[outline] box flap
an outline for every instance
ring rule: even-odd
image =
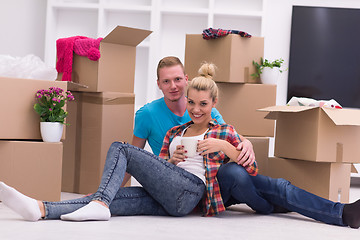
[[[317,107],[301,106],[272,106],[270,107],[263,108],[261,109],[256,109],[259,111],[269,112],[270,113],[265,116],[266,119],[277,119],[277,117],[278,113],[283,112],[300,112],[305,111],[316,108]]]
[[[322,108],[322,109],[336,125],[343,125],[356,126],[360,126],[360,110],[356,109],[338,109]]]
[[[354,164],[351,164],[351,173],[358,173],[358,171]]]
[[[152,31],[145,30],[141,29],[131,28],[122,26],[118,26],[110,32],[102,41],[102,42],[109,43],[125,45],[132,46],[136,46],[143,41],[146,37],[152,33]]]

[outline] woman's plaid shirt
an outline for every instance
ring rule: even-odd
[[[219,168],[223,163],[227,163],[230,159],[221,151],[220,152],[216,152],[205,155],[203,159],[204,159],[206,183],[206,190],[207,190],[205,198],[203,200],[203,209],[206,216],[212,216],[226,210],[221,196],[219,184],[216,178],[216,175]],[[235,130],[233,126],[226,124],[219,124],[214,120],[209,121],[209,131],[205,134],[204,139],[209,138],[214,138],[226,140],[234,146],[237,147],[241,141],[239,136]],[[194,122],[191,121],[182,125],[174,127],[168,131],[164,139],[163,145],[159,156],[164,159],[168,160],[170,157],[169,146],[175,136],[180,136],[183,130]],[[256,161],[254,164],[245,168],[248,173],[253,176],[257,175],[258,170]]]

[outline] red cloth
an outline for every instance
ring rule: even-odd
[[[100,58],[99,45],[102,38],[94,39],[82,36],[73,36],[75,37],[61,38],[56,41],[57,53],[57,59],[56,68],[59,73],[63,73],[62,81],[71,81],[72,68],[73,60],[73,54],[74,52],[81,56],[87,56],[91,60],[96,61]]]

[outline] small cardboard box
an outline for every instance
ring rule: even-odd
[[[38,90],[47,89],[50,87],[59,87],[66,91],[68,85],[64,82],[29,79],[27,79],[0,77],[0,82],[1,86],[0,91],[0,100],[2,108],[2,112],[0,120],[0,124],[1,128],[0,133],[0,139],[32,140],[41,139],[40,130],[40,118],[33,108],[36,101],[35,95]],[[64,126],[63,140],[65,136],[65,128]]]
[[[98,61],[91,61],[86,57],[75,54],[73,56],[72,81],[76,84],[69,85],[69,90],[91,92],[103,92],[107,91],[118,92],[134,92],[135,59],[136,57],[136,46],[144,40],[152,31],[120,26],[118,26],[105,37],[104,37],[100,44],[100,52],[101,56]],[[63,74],[59,74],[58,80],[61,80]]]
[[[134,105],[135,95],[131,93],[105,92],[101,93],[92,93],[78,92],[74,93],[77,100],[69,103],[68,109],[70,117],[68,121],[70,125],[68,131],[68,135],[64,143],[63,183],[62,190],[69,192],[75,192],[85,194],[96,192],[100,182],[107,152],[112,142],[119,141],[131,142],[133,133]]]
[[[50,143],[30,141],[10,141],[0,140],[0,180],[15,188],[19,191],[26,195],[39,200],[52,201],[59,201],[61,196],[61,187],[63,147],[63,143]]]
[[[275,121],[271,121],[264,119],[266,113],[257,111],[257,109],[262,108],[276,104],[276,85],[254,84],[219,83],[217,83],[219,90],[219,98],[216,107],[222,115],[225,122],[234,126],[238,133],[245,136],[253,136],[270,137],[274,136],[275,126]]]
[[[185,70],[189,77],[189,79],[196,77],[201,64],[203,61],[214,63],[217,67],[216,75],[214,79],[217,82],[249,83],[259,83],[259,79],[255,79],[250,75],[256,72],[256,70],[252,63],[253,60],[259,63],[264,54],[264,37],[258,37],[244,38],[235,34],[230,34],[226,36],[215,39],[207,40],[203,39],[201,34],[186,34],[185,59]]]
[[[261,109],[262,110],[270,113],[265,117],[271,119],[276,119],[276,127],[275,148],[274,155],[278,157],[291,158],[311,161],[324,162],[344,162],[349,163],[354,162],[360,162],[360,150],[359,146],[360,134],[360,110],[352,109],[335,109],[314,107],[296,106],[275,106]]]
[[[246,137],[252,144],[255,155],[256,161],[258,165],[259,171],[258,173],[262,175],[267,175],[268,164],[269,148],[269,138],[267,137]]]
[[[289,181],[294,185],[307,191],[324,198],[337,202],[348,203],[349,201],[350,180],[351,164],[343,163],[308,162],[308,161],[289,159],[284,159],[275,157],[273,158],[269,158],[268,171],[268,176],[275,178],[283,178]]]

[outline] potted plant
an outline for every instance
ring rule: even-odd
[[[51,87],[48,89],[44,89],[36,91],[36,98],[37,102],[34,106],[34,110],[40,115],[40,130],[43,141],[48,142],[59,142],[61,138],[63,130],[63,125],[67,123],[65,123],[65,119],[68,114],[63,108],[67,101],[73,101],[74,97],[70,91],[64,91],[63,89],[55,87]]]
[[[255,78],[261,77],[260,78],[262,83],[267,84],[276,84],[279,73],[281,73],[285,70],[280,69],[284,61],[282,58],[274,60],[275,61],[270,61],[267,59],[263,60],[263,58],[261,58],[260,63],[253,61],[253,65],[255,66],[256,70],[256,72],[251,76]]]

